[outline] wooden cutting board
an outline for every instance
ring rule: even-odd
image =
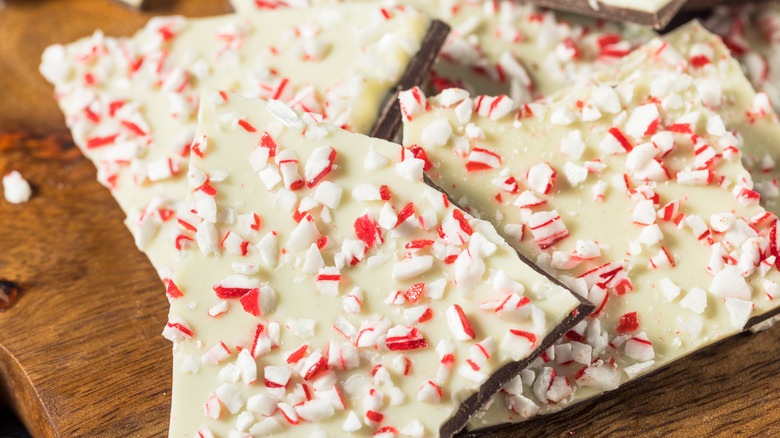
[[[52,88],[36,73],[41,51],[52,42],[69,42],[100,28],[110,35],[130,35],[153,14],[211,15],[227,11],[227,4],[214,0],[149,1],[149,12],[141,14],[107,1],[90,0],[8,1],[0,11],[0,175],[18,169],[35,188],[32,201],[14,206],[0,198],[0,281],[10,281],[23,288],[12,305],[0,313],[0,400],[13,409],[34,437],[158,437],[167,435],[171,374],[170,344],[159,335],[166,320],[167,302],[156,274],[144,255],[137,251],[122,222],[124,216],[106,189],[96,182],[94,167],[74,148],[52,96]],[[638,436],[780,435],[780,360],[780,326],[765,333],[735,337],[599,399],[557,414],[482,436],[601,436],[605,435]],[[0,430],[0,437],[18,432]]]

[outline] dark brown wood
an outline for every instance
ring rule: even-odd
[[[8,134],[0,136],[0,174],[13,169],[20,171],[32,184],[35,194],[30,202],[19,205],[0,202],[0,279],[22,284],[23,290],[14,304],[0,314],[0,384],[10,405],[19,415],[33,435],[41,437],[164,435],[168,413],[167,395],[170,391],[170,344],[159,336],[166,314],[167,302],[155,273],[144,256],[136,250],[128,233],[119,226],[124,217],[106,189],[95,183],[95,170],[66,136],[53,136],[38,140],[21,135]]]
[[[73,147],[52,96],[52,89],[36,72],[42,48],[54,42],[68,42],[102,28],[110,35],[130,35],[153,14],[210,15],[228,10],[225,2],[209,0],[149,1],[147,12],[139,13],[103,0],[8,0],[0,15],[0,175],[11,169],[19,170],[33,185],[35,195],[29,203],[13,206],[0,197],[0,279],[16,282],[25,287],[14,304],[0,313],[0,403],[10,406],[35,437],[159,437],[167,434],[170,387],[170,345],[160,335],[168,306],[156,275],[146,258],[134,246],[131,237],[122,224],[123,215],[107,190],[96,182],[94,167]],[[510,437],[523,436],[780,436],[780,360],[780,327],[767,332],[732,338],[606,396],[554,415],[480,436]],[[16,426],[1,421],[0,436],[23,436]]]

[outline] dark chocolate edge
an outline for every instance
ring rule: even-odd
[[[511,245],[520,260],[556,285],[564,289],[577,299],[580,303],[566,318],[551,331],[533,351],[530,355],[520,361],[510,362],[494,372],[479,388],[480,389],[462,402],[453,416],[440,427],[439,436],[443,438],[451,438],[466,427],[469,420],[493,399],[509,381],[530,365],[539,356],[576,325],[596,309],[596,305],[590,302],[545,271]],[[424,174],[423,182],[430,187],[444,194],[450,203],[464,211],[468,211],[458,203],[444,190]]]
[[[725,337],[724,337],[697,349],[682,357],[668,362],[659,367],[637,377],[620,385],[616,388],[602,392],[602,393],[576,403],[572,403],[555,412],[537,415],[526,420],[518,422],[508,422],[479,428],[471,430],[465,430],[455,438],[486,438],[486,434],[494,431],[511,427],[518,427],[523,424],[556,415],[577,406],[581,406],[585,404],[593,404],[593,408],[597,410],[602,401],[623,392],[625,388],[632,388],[633,386],[643,384],[646,377],[652,376],[664,370],[670,366],[693,355],[702,354],[711,347],[730,340],[739,336],[753,336],[754,334],[745,331],[741,331]],[[600,412],[594,411],[594,415],[600,415]],[[518,429],[517,433],[523,432]]]
[[[438,20],[432,20],[418,52],[410,61],[406,70],[397,83],[388,93],[379,112],[377,120],[369,136],[393,142],[401,127],[402,123],[402,116],[399,102],[397,97],[400,92],[423,84],[427,79],[432,67],[438,56],[441,49],[449,34],[450,26],[442,21]]]
[[[756,325],[764,322],[780,314],[780,306],[770,310],[760,315],[755,315],[757,316],[750,317],[743,328],[743,330],[750,330]]]
[[[571,12],[612,21],[628,21],[645,25],[652,26],[656,29],[663,29],[668,23],[685,4],[687,0],[674,0],[654,13],[643,12],[638,10],[622,8],[609,5],[598,2],[598,10],[592,9],[587,0],[530,0],[533,2],[549,9],[559,10]]]
[[[580,300],[580,305],[547,335],[533,352],[523,360],[509,363],[493,373],[486,382],[481,385],[478,391],[463,401],[454,416],[443,425],[440,430],[440,437],[451,438],[466,427],[469,420],[495,397],[509,381],[530,365],[536,359],[595,309],[595,305],[585,301],[577,294],[567,289]]]

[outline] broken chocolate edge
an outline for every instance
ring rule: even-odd
[[[544,352],[595,309],[595,305],[585,301],[577,293],[570,292],[579,299],[581,304],[546,336],[535,350],[523,360],[509,363],[492,374],[490,378],[480,386],[479,391],[473,394],[462,402],[456,414],[441,427],[440,432],[441,437],[451,438],[467,426],[469,420],[493,399],[509,381],[526,368]]]
[[[551,9],[576,13],[617,22],[624,21],[628,21],[640,24],[652,26],[658,30],[663,29],[668,23],[684,5],[687,0],[673,0],[663,7],[654,13],[647,12],[608,5],[598,2],[598,9],[593,9],[587,0],[566,0],[562,1],[558,0],[532,0],[535,4]]]
[[[421,85],[426,81],[429,74],[450,31],[450,26],[439,20],[432,20],[418,52],[410,61],[405,72],[394,87],[389,91],[381,108],[376,122],[369,136],[393,142],[402,124],[402,115],[397,97],[399,92]]]
[[[539,356],[576,325],[596,309],[596,305],[590,302],[575,292],[535,264],[528,258],[513,248],[518,257],[521,261],[556,285],[564,289],[577,299],[581,303],[565,319],[552,330],[532,352],[531,354],[522,360],[508,363],[493,373],[484,383],[479,386],[479,390],[462,402],[455,414],[442,425],[439,431],[439,436],[443,438],[451,438],[466,427],[470,419],[493,399],[509,381],[530,365]],[[423,182],[430,187],[444,194],[450,203],[464,211],[468,211],[453,200],[449,194],[430,179],[427,174],[423,174]]]
[[[617,396],[628,391],[636,385],[643,385],[646,378],[656,375],[682,360],[694,355],[702,354],[711,347],[721,344],[738,336],[753,335],[748,332],[738,332],[732,335],[718,339],[711,343],[705,345],[680,358],[668,361],[659,367],[639,376],[620,384],[617,388],[611,389],[574,403],[568,404],[558,411],[534,416],[523,422],[507,422],[478,428],[470,430],[465,430],[456,437],[459,438],[481,438],[486,437],[488,433],[518,425],[531,421],[535,421],[545,419],[557,415],[574,407],[592,404],[592,408],[598,409],[604,401]],[[602,411],[594,411],[595,415],[601,415]]]

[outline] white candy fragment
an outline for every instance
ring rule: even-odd
[[[612,114],[616,114],[621,111],[621,106],[620,99],[616,91],[611,87],[606,85],[602,85],[593,90],[592,97],[593,101],[600,110]]]
[[[418,276],[426,272],[432,268],[434,260],[432,256],[424,255],[422,256],[413,256],[395,264],[393,267],[392,276],[394,280],[399,281],[407,280]]]
[[[538,194],[549,194],[555,181],[556,172],[548,163],[544,162],[536,165],[529,169],[527,176],[528,186]]]
[[[193,331],[187,322],[182,318],[176,315],[171,314],[167,323],[162,332],[163,337],[173,342],[181,342],[192,337],[193,335]]]
[[[752,290],[743,277],[736,266],[728,265],[718,272],[713,279],[709,291],[716,296],[736,298],[743,300],[748,300],[751,298]]]
[[[455,339],[461,341],[466,341],[475,339],[476,335],[467,317],[462,308],[459,305],[455,304],[450,306],[446,312],[446,317],[448,326]]]
[[[395,165],[396,172],[407,181],[416,182],[422,181],[423,177],[423,171],[425,164],[423,160],[416,158],[410,153],[406,153],[403,161]]]
[[[307,214],[298,224],[291,234],[285,246],[288,251],[297,251],[309,247],[311,244],[316,242],[321,236],[311,215]]]
[[[272,397],[262,392],[251,397],[247,401],[247,409],[252,412],[268,417],[272,415],[276,411],[277,401]]]
[[[347,417],[344,421],[342,425],[342,430],[346,432],[356,432],[362,427],[362,423],[357,415],[354,411],[349,411]]]
[[[645,362],[653,359],[655,355],[653,347],[645,332],[644,331],[626,341],[624,349],[625,354],[629,357],[636,360]]]
[[[422,92],[419,87],[413,87],[412,89],[401,92],[398,97],[401,110],[405,118],[411,121],[416,116],[424,112],[425,110],[425,96]]]
[[[660,119],[658,109],[655,103],[650,103],[648,104],[640,105],[633,110],[625,126],[625,133],[630,136],[636,138],[653,135]]]
[[[635,208],[631,217],[631,221],[638,225],[645,225],[645,226],[653,224],[655,221],[656,215],[656,211],[652,200],[646,200],[644,199],[639,201]]]
[[[453,131],[449,122],[445,117],[434,121],[424,128],[421,134],[421,140],[426,147],[437,147],[444,146],[448,142]]]
[[[698,287],[693,287],[680,302],[680,305],[684,308],[690,309],[692,311],[697,314],[702,314],[707,306],[707,295],[706,291]]]
[[[224,383],[216,389],[216,393],[219,400],[232,414],[236,414],[242,407],[244,403],[243,395],[241,393],[235,385],[228,383]]]
[[[218,232],[215,225],[207,220],[197,225],[196,230],[196,241],[201,251],[204,255],[215,254],[219,254],[219,243]]]
[[[743,329],[745,326],[752,312],[754,306],[751,301],[735,298],[728,296],[724,298],[724,303],[726,308],[729,312],[734,329]]]
[[[680,293],[682,289],[678,286],[671,280],[667,277],[663,277],[659,282],[659,287],[662,293],[666,300],[670,302],[674,300]]]
[[[489,118],[491,120],[495,121],[500,119],[507,115],[512,109],[514,105],[513,101],[506,95],[494,96],[486,96],[478,96],[475,100],[475,109],[480,116]]]
[[[313,399],[295,406],[295,410],[299,418],[309,421],[322,421],[334,415],[335,411],[334,407],[326,400]]]
[[[576,117],[573,112],[565,108],[558,108],[551,114],[550,118],[550,122],[554,125],[563,126],[567,126],[576,121]]]
[[[537,338],[535,334],[523,331],[512,329],[506,334],[501,343],[499,349],[506,356],[516,361],[526,357],[533,349],[536,345]]]
[[[627,376],[631,379],[639,375],[652,368],[656,361],[650,360],[651,361],[642,362],[631,365],[624,368],[623,369]]]
[[[417,400],[419,401],[431,403],[436,403],[440,402],[443,397],[442,388],[431,380],[426,380],[422,385],[419,390],[417,396]]]
[[[510,395],[506,397],[506,407],[513,412],[515,412],[523,418],[530,418],[536,415],[541,408],[530,399],[521,395]]]
[[[586,146],[582,139],[581,131],[576,130],[572,130],[569,136],[561,140],[560,150],[562,154],[566,155],[575,160],[579,160],[585,150]]]

